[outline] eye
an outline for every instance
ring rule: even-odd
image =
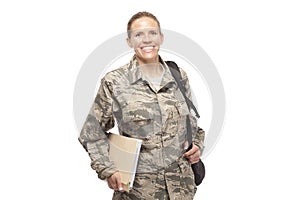
[[[150,34],[154,36],[159,34],[157,33],[159,32],[154,31],[150,31]]]
[[[138,32],[133,36],[136,38],[140,38],[144,35],[143,34],[142,32]]]

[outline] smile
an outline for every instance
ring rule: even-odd
[[[148,52],[151,52],[154,48],[154,46],[144,46],[146,47],[141,47],[141,50]]]

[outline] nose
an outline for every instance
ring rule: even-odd
[[[149,34],[144,34],[143,41],[145,43],[151,43],[151,37],[150,39]]]

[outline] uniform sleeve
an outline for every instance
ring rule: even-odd
[[[193,121],[195,121],[195,123],[196,131],[195,128],[192,135],[193,143],[199,147],[201,153],[203,152],[205,145],[204,147],[205,132],[203,129],[197,126],[197,117],[196,119],[193,115],[194,120],[190,120],[192,124]],[[182,78],[182,82],[186,89],[186,96],[192,101],[193,101],[191,93],[191,90],[187,74],[186,73],[184,70],[180,69]]]
[[[82,128],[79,138],[80,142],[88,153],[91,159],[91,167],[97,172],[99,179],[105,179],[117,171],[117,170],[111,161],[110,161],[108,152],[109,146],[108,139],[108,135],[107,131],[114,127],[114,120],[112,112],[112,96],[111,87],[109,83],[103,79],[101,82],[101,84],[91,108],[86,120]]]

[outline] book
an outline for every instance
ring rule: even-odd
[[[142,144],[142,140],[133,138],[126,137],[118,134],[110,133],[109,138],[110,147],[109,150],[109,155],[110,159],[115,165],[119,171],[121,175],[121,180],[124,186],[124,190],[128,192],[133,185],[137,167],[140,150]]]

